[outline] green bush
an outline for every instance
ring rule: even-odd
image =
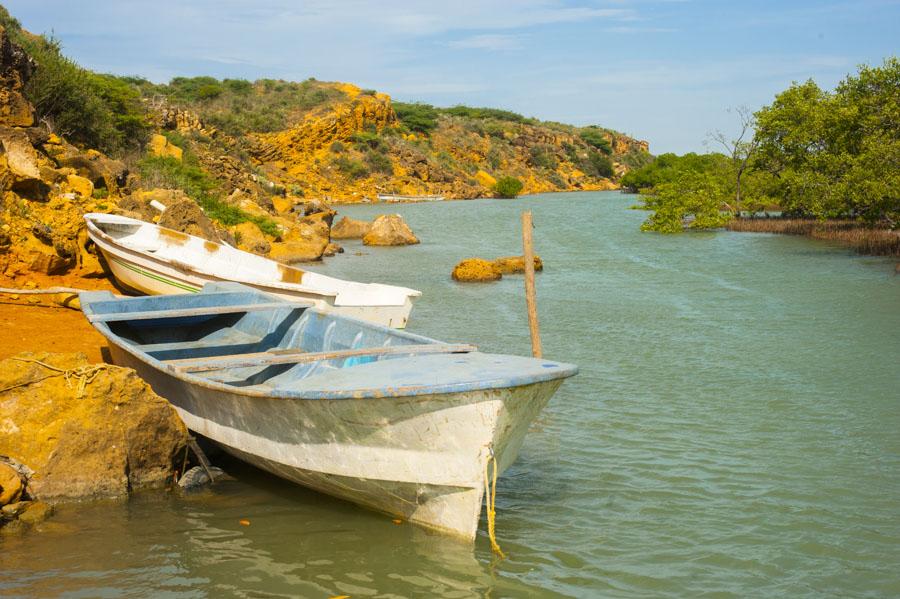
[[[410,130],[419,133],[428,134],[437,127],[438,112],[432,105],[420,103],[410,103],[394,102],[393,107],[396,114],[401,123]]]
[[[612,149],[602,130],[592,127],[582,129],[579,133],[579,136],[584,142],[593,147],[608,155],[612,154]]]
[[[361,162],[342,155],[335,160],[334,163],[338,170],[352,179],[358,179],[366,177],[369,173],[369,169]]]
[[[387,148],[383,140],[379,135],[377,131],[373,129],[356,132],[349,137],[354,144],[365,146],[371,149],[383,152],[387,151]]]
[[[276,237],[280,236],[280,230],[275,222],[264,217],[251,215],[223,201],[217,182],[198,165],[194,156],[186,151],[181,161],[171,157],[161,157],[149,156],[142,159],[138,164],[142,180],[146,187],[157,187],[167,189],[179,189],[200,205],[208,217],[227,226],[249,221],[257,224],[263,232]]]
[[[370,150],[366,155],[366,161],[373,172],[378,172],[390,175],[393,174],[393,167],[390,159],[385,154]]]
[[[497,197],[506,198],[514,198],[518,196],[524,186],[522,182],[518,179],[510,176],[505,176],[498,179],[494,187],[494,190]]]
[[[344,152],[345,148],[344,144],[339,141],[334,141],[330,146],[330,151],[334,153],[339,153]]]
[[[539,168],[555,169],[559,163],[553,153],[553,149],[549,146],[543,144],[539,144],[531,147],[529,150],[529,163],[533,166]]]
[[[527,118],[520,114],[511,111],[493,108],[477,107],[470,107],[462,105],[458,105],[453,107],[444,109],[438,109],[443,113],[455,116],[482,120],[489,119],[519,123],[533,123],[538,122],[534,119]]]
[[[34,105],[37,119],[48,122],[54,131],[64,135],[71,141],[113,154],[120,154],[129,149],[141,146],[149,136],[150,127],[138,88],[131,79],[93,73],[82,68],[62,54],[60,42],[52,37],[26,35],[7,11],[0,6],[0,20],[12,40],[21,46],[38,65],[24,89],[25,97]]]

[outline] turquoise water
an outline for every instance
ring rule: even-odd
[[[724,596],[785,597],[887,597],[900,596],[900,283],[892,261],[858,256],[831,245],[801,238],[724,232],[663,236],[638,232],[645,213],[627,210],[635,199],[612,191],[421,205],[343,207],[340,212],[359,218],[399,211],[422,239],[421,246],[373,249],[348,241],[345,252],[314,269],[338,276],[406,285],[423,291],[409,330],[449,341],[472,341],[486,350],[526,354],[530,351],[521,276],[481,285],[454,284],[448,274],[459,259],[520,253],[520,210],[534,210],[536,248],[547,268],[538,277],[538,302],[545,356],[581,365],[580,375],[567,381],[531,430],[519,458],[498,484],[498,538],[510,559],[494,560],[483,532],[473,548],[305,490],[232,462],[225,464],[237,478],[188,498],[145,493],[130,501],[63,506],[41,534],[0,538],[0,596],[325,597],[342,594],[354,597],[599,597]]]

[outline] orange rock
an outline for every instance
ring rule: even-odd
[[[494,259],[493,264],[504,274],[517,274],[524,273],[525,267],[525,263],[524,256],[511,256]],[[541,259],[538,255],[534,255],[534,267],[535,271],[543,271],[543,264]]]
[[[486,282],[498,280],[502,278],[502,273],[498,267],[492,262],[479,258],[470,258],[462,261],[455,266],[451,275],[454,280],[461,282]]]
[[[170,478],[176,457],[181,456],[187,439],[187,430],[170,404],[158,396],[130,369],[101,364],[90,364],[83,354],[40,354],[19,354],[0,363],[0,408],[0,422],[4,422],[5,432],[0,437],[0,454],[9,456],[35,471],[28,484],[29,494],[37,499],[123,494],[140,487],[164,485]]]
[[[6,463],[0,462],[0,506],[17,502],[21,496],[23,489],[23,483],[17,471]]]
[[[71,175],[71,174],[66,177],[66,188],[70,191],[75,192],[83,198],[91,198],[94,190],[94,185],[89,179],[76,175]]]
[[[365,221],[353,219],[345,216],[340,219],[331,229],[331,237],[334,239],[362,239],[371,227],[372,223]]]
[[[148,147],[149,153],[153,156],[174,158],[179,161],[182,161],[183,150],[170,142],[165,136],[158,134],[154,134],[151,138]]]
[[[382,215],[376,218],[363,238],[363,245],[386,246],[410,245],[420,243],[418,238],[414,235],[412,231],[399,214],[392,215]]]

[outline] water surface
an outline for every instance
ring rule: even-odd
[[[510,559],[496,561],[482,532],[473,548],[292,485],[236,463],[227,464],[238,479],[186,498],[145,493],[130,501],[66,506],[36,535],[0,538],[0,596],[324,597],[346,593],[352,597],[753,596],[759,597],[900,596],[900,283],[890,260],[860,257],[833,245],[801,238],[724,232],[664,236],[638,232],[645,213],[628,210],[635,198],[606,192],[416,205],[342,207],[341,212],[360,219],[399,211],[424,242],[407,248],[370,248],[348,241],[345,253],[313,268],[337,276],[407,285],[425,292],[413,313],[410,330],[448,341],[473,342],[490,351],[526,354],[530,351],[521,276],[509,276],[494,284],[462,285],[449,280],[453,264],[468,256],[493,257],[520,253],[519,211],[534,210],[536,248],[547,267],[538,277],[538,301],[545,356],[581,365],[581,375],[566,382],[528,435],[519,458],[498,484],[498,537]]]

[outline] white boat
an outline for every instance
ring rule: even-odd
[[[419,202],[442,201],[446,198],[441,195],[431,195],[413,196],[393,194],[378,194],[377,198],[379,201],[391,203],[410,202]]]
[[[229,282],[208,285],[200,294],[116,299],[107,291],[79,294],[85,316],[108,341],[114,363],[132,368],[175,407],[189,429],[212,440],[237,457],[284,478],[334,496],[471,541],[475,537],[483,500],[488,489],[487,466],[501,473],[514,461],[531,423],[566,377],[576,374],[576,366],[542,359],[482,353],[471,345],[449,344],[289,302]]]
[[[90,213],[84,216],[89,236],[100,250],[115,278],[125,287],[150,295],[161,295],[199,292],[205,283],[221,281],[238,282],[285,299],[312,302],[317,308],[395,328],[405,328],[414,302],[422,293],[412,289],[375,283],[363,283],[343,280],[307,271],[228,246],[145,222],[118,215]]]

